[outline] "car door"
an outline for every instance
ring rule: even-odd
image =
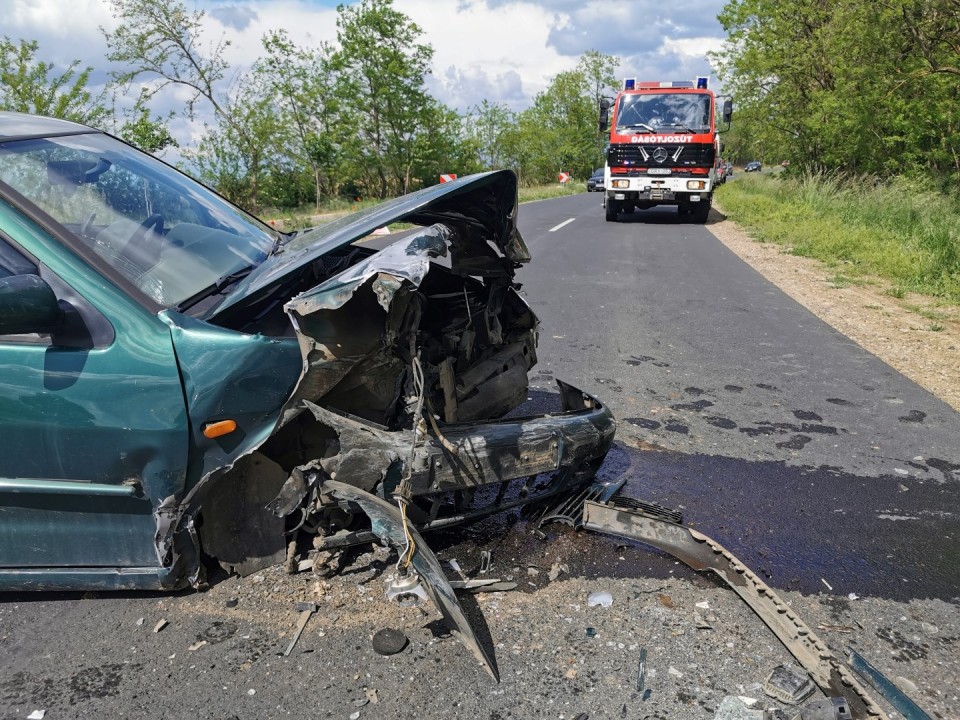
[[[37,276],[54,290],[64,321],[54,332],[0,333],[0,586],[25,586],[23,575],[35,575],[39,587],[56,587],[58,573],[118,576],[117,568],[130,575],[155,576],[164,564],[156,545],[158,503],[182,491],[188,455],[188,429],[184,397],[167,326],[59,243],[52,233],[0,201],[0,281],[15,276]],[[115,586],[147,586],[151,584],[109,580]]]

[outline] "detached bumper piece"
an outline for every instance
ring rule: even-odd
[[[697,571],[709,570],[715,573],[739,595],[776,635],[826,695],[844,697],[854,718],[869,720],[889,720],[887,716],[849,669],[833,653],[830,649],[773,590],[719,543],[700,533],[666,519],[660,514],[648,514],[641,510],[588,501],[584,503],[583,527],[598,532],[639,541],[667,552]]]

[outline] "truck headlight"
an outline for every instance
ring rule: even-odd
[[[706,181],[690,180],[687,183],[687,190],[701,190],[705,189],[706,185]]]
[[[624,189],[629,188],[629,180],[612,180],[612,187],[617,188]]]

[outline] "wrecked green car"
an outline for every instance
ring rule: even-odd
[[[527,373],[536,361],[538,319],[521,296],[513,273],[531,257],[516,227],[516,177],[509,171],[490,172],[431,187],[308,231],[278,232],[171,167],[102,132],[69,122],[12,113],[0,116],[0,589],[173,589],[202,582],[206,557],[239,574],[376,539],[400,545],[410,569],[436,561],[416,532],[447,526],[589,485],[612,442],[616,423],[601,402],[561,382],[557,412],[535,417],[507,416],[527,399]],[[377,228],[399,221],[415,226],[379,252],[363,242]]]

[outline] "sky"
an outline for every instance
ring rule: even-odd
[[[462,112],[483,100],[505,104],[515,111],[525,109],[557,73],[574,68],[581,53],[591,49],[620,58],[619,76],[653,80],[691,79],[712,73],[706,54],[719,48],[725,34],[716,18],[724,4],[722,0],[691,0],[679,5],[645,0],[394,0],[394,8],[404,13],[423,29],[421,40],[434,48],[432,71],[426,82],[435,98]],[[261,52],[261,37],[270,30],[284,29],[297,45],[309,46],[336,40],[336,5],[354,3],[348,0],[184,0],[188,9],[205,11],[204,39],[211,44],[224,37],[232,41],[225,54],[234,72],[248,69]],[[104,81],[110,68],[105,60],[106,48],[100,28],[116,27],[108,0],[4,0],[3,34],[13,39],[31,39],[39,41],[38,57],[64,70],[74,58],[94,68],[92,84]],[[180,141],[200,130],[180,116],[171,126]],[[182,110],[183,93],[170,92],[160,99],[167,109]]]

